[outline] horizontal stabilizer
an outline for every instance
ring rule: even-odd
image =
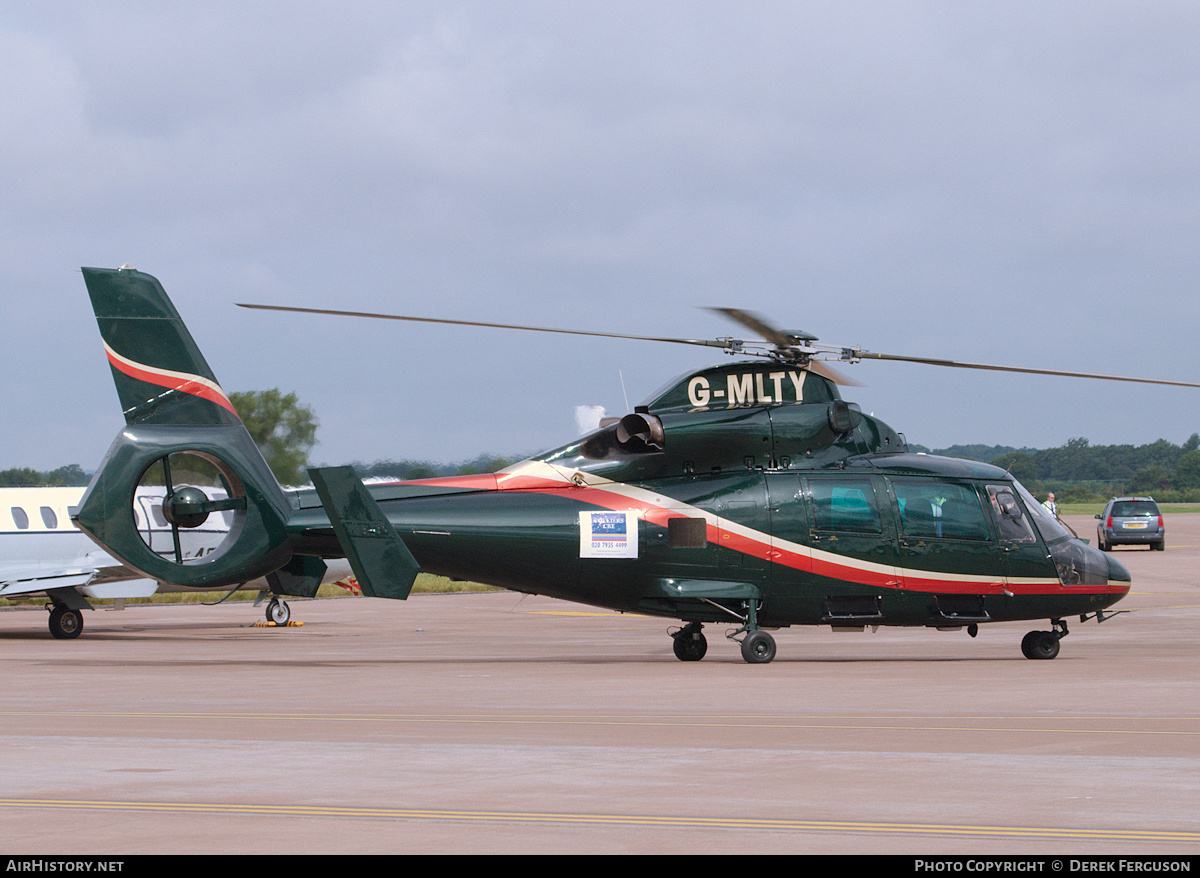
[[[308,471],[338,540],[365,596],[406,600],[420,567],[374,499],[350,466],[308,469]]]

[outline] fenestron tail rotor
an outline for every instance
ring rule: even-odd
[[[235,513],[246,509],[247,502],[244,489],[234,473],[221,464],[185,451],[176,451],[163,456],[148,467],[135,492],[135,502],[140,502],[147,492],[155,489],[161,477],[162,497],[157,506],[169,528],[171,543],[168,547],[160,544],[161,531],[155,531],[153,502],[150,509],[142,509],[149,519],[143,536],[152,551],[179,564],[197,556],[195,546],[185,545],[186,535],[208,523],[213,513],[224,512]]]

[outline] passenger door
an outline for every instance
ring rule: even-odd
[[[802,479],[810,513],[810,527],[805,541],[810,548],[813,582],[832,593],[852,593],[866,591],[855,586],[865,586],[869,589],[896,588],[901,584],[893,535],[881,512],[887,499],[882,482],[869,476],[813,475]]]
[[[981,595],[1002,593],[1006,585],[1006,552],[994,539],[982,500],[973,484],[918,478],[891,478],[889,482],[899,511],[898,528],[899,561],[905,588],[909,590],[945,594]]]

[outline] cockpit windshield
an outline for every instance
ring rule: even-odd
[[[1060,580],[1064,586],[1093,586],[1106,584],[1111,574],[1109,559],[1097,549],[1078,539],[1022,486],[1014,481],[1013,487],[1028,512],[1028,517],[1044,540],[1054,563]],[[990,492],[995,486],[989,486]]]
[[[1043,539],[1048,544],[1065,538],[1069,538],[1074,535],[1048,510],[1041,504],[1018,482],[1014,480],[1014,484],[1030,516]]]

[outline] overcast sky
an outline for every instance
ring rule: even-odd
[[[742,334],[703,307],[745,307],[830,342],[904,354],[1200,382],[1200,6],[1194,2],[617,2],[416,2],[98,3],[44,1],[0,8],[0,253],[4,270],[0,323],[4,364],[0,467],[96,466],[123,422],[78,267],[132,265],[161,279],[227,391],[282,387],[313,408],[320,421],[315,463],[402,458],[460,461],[481,453],[530,454],[574,439],[574,406],[593,403],[620,414],[675,375],[725,358],[700,348],[246,311],[233,303],[260,302],[683,337]],[[1200,391],[862,362],[845,370],[864,384],[842,392],[916,442],[932,447],[974,442],[1050,448],[1082,435],[1095,444],[1183,441],[1200,429]]]

